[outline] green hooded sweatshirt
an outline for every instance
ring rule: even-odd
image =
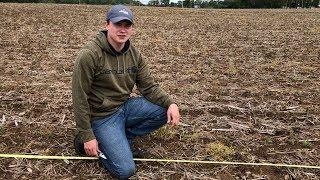
[[[88,42],[80,51],[75,62],[72,80],[72,95],[74,112],[77,129],[83,143],[95,139],[91,126],[91,121],[110,115],[116,111],[124,102],[128,100],[135,84],[142,95],[148,100],[165,108],[168,108],[173,102],[171,98],[155,83],[152,77],[148,66],[146,62],[141,56],[137,49],[132,46],[128,40],[125,44],[125,46],[121,52],[116,52],[106,39],[107,31],[101,31],[96,35],[94,39]]]

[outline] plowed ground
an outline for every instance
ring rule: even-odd
[[[135,14],[135,32],[132,41],[150,63],[155,79],[175,100],[180,106],[183,124],[176,128],[165,127],[147,137],[138,139],[136,145],[146,150],[149,158],[157,158],[250,162],[262,162],[320,166],[320,14],[319,9],[240,10],[215,10],[132,7]],[[36,4],[0,4],[0,153],[13,153],[49,155],[75,155],[73,148],[73,138],[75,125],[72,112],[71,89],[71,78],[75,57],[80,48],[103,27],[105,10],[109,6]],[[256,166],[214,165],[138,162],[138,171],[133,179],[320,179],[320,171],[311,169]],[[79,161],[0,159],[0,178],[7,179],[111,179],[110,175],[100,167],[97,161]]]

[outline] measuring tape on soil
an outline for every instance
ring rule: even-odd
[[[183,163],[187,163],[206,164],[227,165],[236,165],[257,166],[265,166],[282,167],[299,168],[316,169],[320,169],[320,166],[297,165],[282,164],[262,163],[254,163],[234,162],[230,162],[222,161],[224,162],[214,161],[207,161],[187,160],[181,160],[161,159],[150,159],[134,158],[135,161],[154,162],[162,162]],[[67,156],[48,156],[36,155],[16,154],[0,154],[0,158],[18,158],[29,159],[50,160],[96,160],[99,158],[97,157],[87,157]]]

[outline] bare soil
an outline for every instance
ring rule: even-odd
[[[132,41],[150,63],[155,79],[175,100],[180,105],[183,124],[176,128],[165,127],[154,133],[138,140],[136,145],[146,150],[149,158],[156,158],[277,163],[320,166],[320,13],[319,9],[240,10],[217,10],[132,7],[135,14],[135,32]],[[71,89],[71,78],[75,57],[80,48],[103,27],[105,11],[109,6],[37,4],[6,4],[0,3],[0,153],[13,153],[49,155],[74,155],[73,142],[75,124],[72,112]],[[137,162],[138,173],[131,179],[320,179],[320,171],[314,169],[232,165],[213,165],[174,163]],[[7,159],[2,158],[0,164],[0,179],[111,179],[110,174],[100,167],[98,161],[78,161]]]

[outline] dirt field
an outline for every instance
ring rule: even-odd
[[[158,83],[172,95],[181,108],[182,120],[184,124],[174,129],[166,127],[149,136],[137,140],[137,145],[148,151],[147,157],[157,158],[250,162],[262,162],[320,166],[320,9],[243,10],[214,10],[132,7],[136,17],[135,34],[132,40],[135,45],[149,62]],[[75,125],[72,112],[71,89],[71,78],[75,57],[79,49],[103,27],[105,6],[35,4],[0,4],[0,153],[11,153],[53,155],[75,155],[73,147],[73,137]],[[320,179],[320,170],[297,168],[287,168],[248,166],[187,164],[137,162],[138,173],[131,179]],[[0,159],[0,179],[110,179],[110,175],[101,168],[97,161],[79,161]]]

